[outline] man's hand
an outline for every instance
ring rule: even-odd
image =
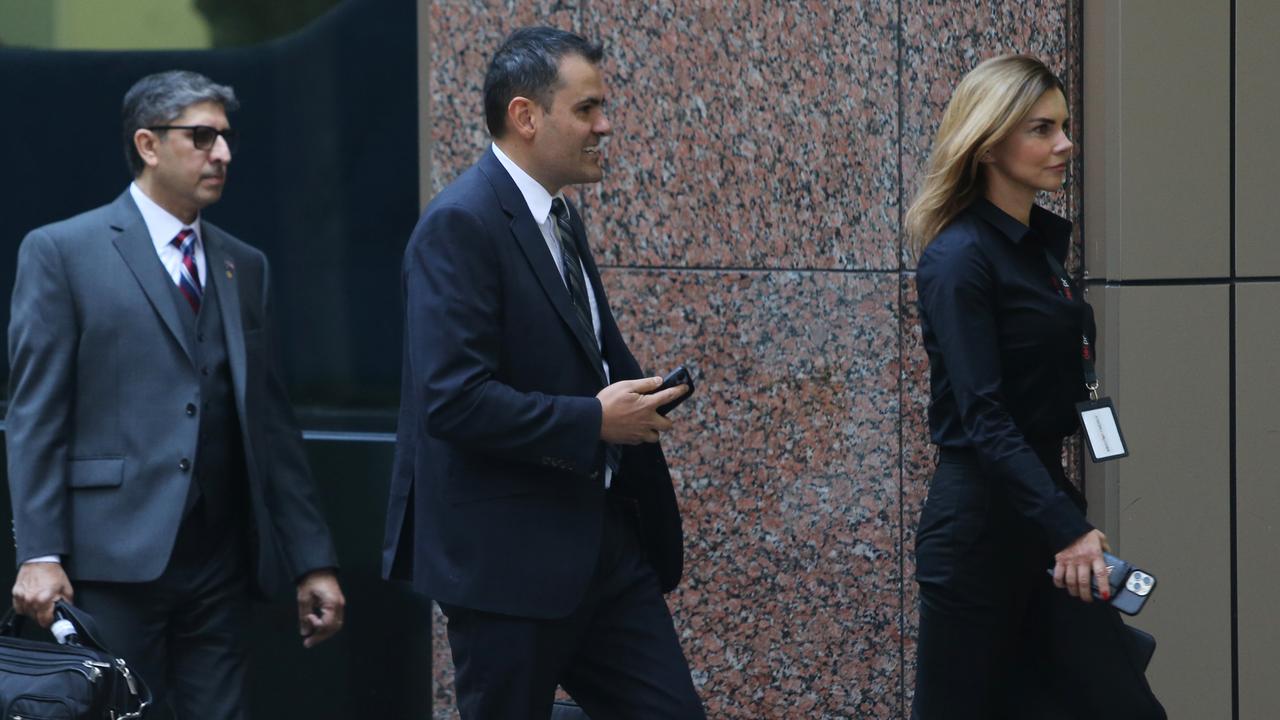
[[[602,406],[601,440],[611,444],[634,445],[644,442],[657,442],[660,433],[672,428],[672,422],[657,413],[657,408],[684,395],[689,390],[685,384],[654,393],[663,384],[661,376],[640,379],[619,381],[604,388],[596,396]]]
[[[54,562],[27,562],[20,567],[12,592],[14,608],[16,612],[34,619],[43,627],[48,628],[54,621],[54,604],[56,600],[61,599],[69,603],[74,600],[74,592],[69,580],[61,564]]]
[[[1092,602],[1091,579],[1096,578],[1100,596],[1105,602],[1110,600],[1109,576],[1102,553],[1111,550],[1106,537],[1101,531],[1094,529],[1082,536],[1066,548],[1056,554],[1053,575],[1054,584],[1059,588],[1065,588],[1069,594],[1086,602]]]
[[[335,574],[331,569],[313,571],[308,574],[297,584],[297,597],[299,620],[299,629],[305,647],[310,648],[334,635],[342,628],[344,621],[345,600]]]

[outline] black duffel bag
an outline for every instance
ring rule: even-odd
[[[143,717],[152,700],[150,692],[141,678],[133,674],[124,661],[106,650],[96,639],[92,619],[83,611],[60,601],[55,605],[57,618],[71,623],[65,630],[70,633],[65,645],[17,637],[26,619],[10,608],[0,620],[0,706],[3,720],[129,720]]]

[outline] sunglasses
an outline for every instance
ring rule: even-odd
[[[194,148],[204,151],[211,149],[214,145],[218,136],[223,138],[232,152],[236,150],[238,138],[238,132],[231,127],[221,131],[211,126],[197,125],[159,125],[157,126],[150,126],[146,129],[153,131],[168,130],[190,130]]]

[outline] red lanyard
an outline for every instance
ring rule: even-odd
[[[1099,385],[1095,365],[1093,348],[1086,334],[1082,332],[1081,336],[1082,344],[1081,354],[1083,365],[1085,385],[1090,394],[1091,399],[1097,400],[1097,389]],[[1052,283],[1060,295],[1069,301],[1074,300],[1073,293],[1066,270],[1056,257],[1046,248],[1044,251],[1052,273]]]

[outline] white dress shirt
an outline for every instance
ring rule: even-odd
[[[492,151],[518,187],[542,235],[563,282],[565,275],[564,263],[555,225],[556,221],[551,212],[553,197],[539,182],[534,179],[505,154],[495,143],[491,145]],[[589,302],[594,335],[598,346],[601,350],[602,366],[606,382],[610,382],[610,370],[607,360],[603,359],[600,314],[594,289],[584,268],[577,268],[583,278]],[[611,486],[612,470],[605,468],[605,487]],[[557,194],[560,199],[564,201],[563,194]]]
[[[130,184],[129,191],[142,216],[159,258],[176,285],[180,279],[183,256],[180,249],[172,245],[172,241],[182,229],[189,227],[195,231],[194,250],[194,258],[202,289],[207,282],[206,261],[203,245],[201,225],[199,215],[192,224],[187,225],[152,200],[135,182]]]

